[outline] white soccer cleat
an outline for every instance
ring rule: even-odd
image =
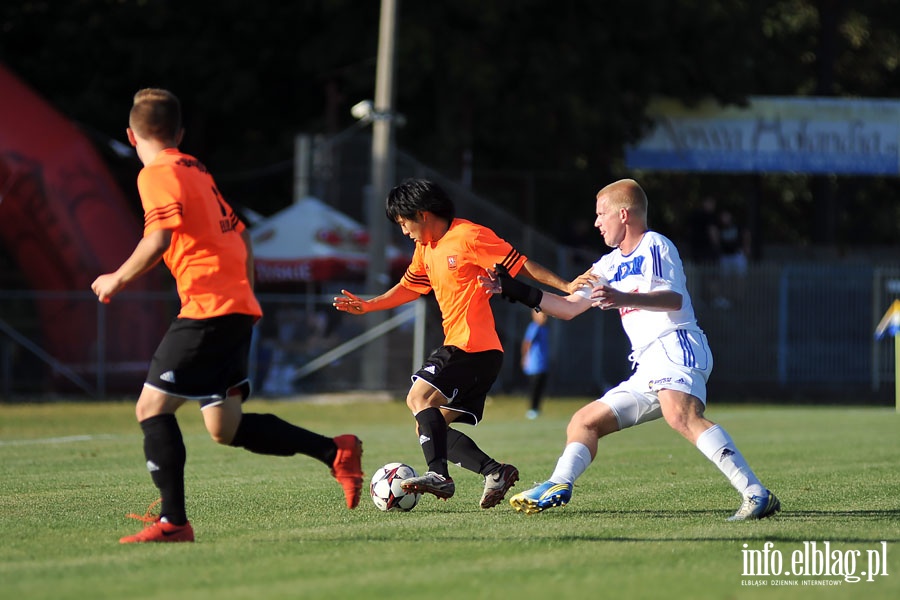
[[[773,515],[777,512],[781,510],[780,500],[769,490],[764,490],[763,495],[759,496],[751,494],[745,497],[738,511],[731,517],[726,520],[731,521],[738,521],[758,519],[762,519]]]

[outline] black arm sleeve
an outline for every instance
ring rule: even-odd
[[[520,302],[533,309],[538,308],[544,294],[541,290],[517,280],[511,276],[506,268],[503,265],[497,264],[493,266],[501,285],[501,296],[511,302]]]

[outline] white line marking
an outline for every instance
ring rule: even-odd
[[[59,437],[18,440],[0,440],[0,447],[7,446],[17,446],[46,444],[59,444],[79,442],[99,440],[105,440],[116,439],[122,437],[108,434],[101,434],[97,435],[80,435]]]

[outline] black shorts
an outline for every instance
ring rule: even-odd
[[[457,421],[475,425],[482,419],[486,397],[496,379],[502,365],[503,353],[498,350],[468,353],[454,346],[441,346],[426,359],[423,365],[412,377],[414,382],[418,379],[424,379],[450,401],[441,408],[461,412]]]
[[[248,363],[254,319],[253,315],[231,314],[207,319],[175,319],[160,343],[151,361],[145,385],[158,389],[170,395],[200,401],[201,408],[221,403],[232,388],[240,388],[243,401],[251,394],[248,373]]]

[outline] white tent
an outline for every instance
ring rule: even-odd
[[[364,227],[349,217],[315,198],[307,197],[254,224],[250,230],[253,246],[257,282],[263,285],[271,284],[364,279],[368,263],[368,233]],[[410,260],[395,247],[389,245],[387,252],[388,270],[395,274],[405,268]]]

